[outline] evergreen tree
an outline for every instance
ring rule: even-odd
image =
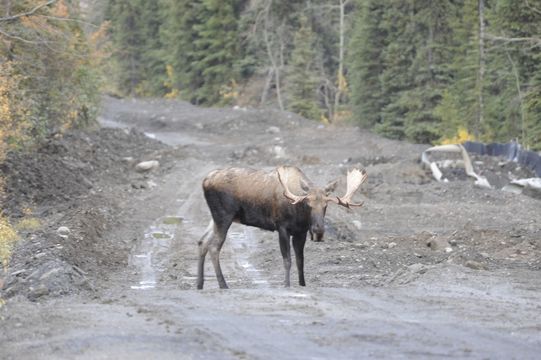
[[[387,44],[382,53],[383,70],[380,76],[383,93],[383,101],[386,105],[380,111],[381,120],[375,127],[376,131],[390,138],[401,139],[405,137],[405,117],[407,113],[407,104],[403,96],[404,92],[412,88],[412,76],[410,69],[416,56],[414,9],[412,1],[408,0],[388,0],[387,8],[382,19],[382,26],[385,31]]]
[[[234,64],[237,59],[238,48],[237,17],[235,11],[238,0],[202,0],[203,9],[199,14],[199,24],[195,25],[196,37],[194,41],[195,48],[193,54],[195,62],[194,71],[201,75],[202,83],[195,91],[195,103],[211,104],[224,103],[226,99],[225,92],[231,91],[230,86],[234,84],[237,77],[234,73]]]
[[[142,0],[109,0],[108,7],[106,13],[106,20],[111,21],[111,33],[112,41],[115,47],[114,58],[116,62],[115,74],[118,85],[121,92],[131,95],[136,95],[137,86],[142,82],[144,75],[141,56],[142,56],[143,33],[140,25],[141,9],[140,5]]]
[[[541,24],[541,7],[535,2],[527,2],[515,0],[497,0],[494,7],[494,15],[491,19],[496,34],[500,34],[500,39],[496,38],[493,42],[497,50],[496,55],[506,59],[506,67],[502,67],[514,81],[510,81],[504,89],[502,98],[508,111],[504,112],[506,117],[499,126],[500,132],[496,134],[498,139],[506,141],[511,137],[517,137],[525,146],[535,149],[541,149],[541,107],[540,103],[541,87],[541,48],[540,44]],[[510,38],[517,39],[522,39],[522,41],[510,42]]]
[[[451,57],[449,64],[453,81],[445,90],[442,101],[435,111],[442,119],[441,132],[443,137],[452,138],[462,128],[478,135],[482,131],[480,127],[479,110],[480,106],[479,95],[483,90],[484,86],[480,83],[479,74],[480,59],[479,46],[479,15],[478,0],[464,0],[457,16],[451,16],[449,20],[452,24],[453,32],[453,39],[450,45]]]
[[[348,59],[349,76],[348,76],[351,89],[350,102],[353,112],[353,118],[365,127],[371,127],[381,122],[381,109],[389,103],[385,98],[380,77],[384,70],[383,57],[383,51],[387,45],[387,32],[382,26],[382,20],[387,6],[384,2],[376,0],[359,0],[357,17],[352,34]]]
[[[142,1],[141,6],[140,30],[143,41],[141,45],[141,61],[143,69],[143,79],[138,92],[141,95],[162,96],[165,92],[164,84],[166,79],[166,73],[165,62],[162,55],[164,46],[161,42],[160,33],[160,28],[163,21],[163,13],[160,9],[160,1]]]
[[[294,38],[294,48],[291,56],[291,60],[287,74],[288,76],[286,91],[288,98],[288,109],[307,118],[315,119],[319,119],[321,112],[318,106],[317,99],[317,86],[319,82],[315,76],[314,65],[314,60],[316,56],[314,48],[314,35],[306,17],[302,16],[300,20],[301,25]]]
[[[434,110],[442,100],[444,90],[450,81],[450,73],[448,66],[451,56],[448,49],[451,42],[452,29],[447,19],[452,16],[455,9],[452,2],[444,0],[435,3],[425,0],[416,0],[414,10],[415,32],[415,57],[409,70],[411,77],[411,89],[405,91],[399,100],[405,110],[404,132],[407,138],[412,141],[425,143],[429,143],[440,138],[440,127],[441,119]]]

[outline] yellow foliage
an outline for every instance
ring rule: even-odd
[[[7,268],[11,254],[12,250],[15,243],[18,239],[18,235],[9,222],[1,213],[0,216],[0,261],[5,270]]]
[[[4,62],[0,64],[0,162],[4,157],[6,152],[11,144],[15,143],[18,140],[22,140],[24,130],[29,126],[26,118],[27,114],[27,110],[21,100],[16,97],[17,92],[22,76],[16,75],[10,62]]]
[[[450,138],[444,138],[439,142],[443,145],[450,144],[461,144],[467,141],[474,141],[476,140],[474,135],[469,133],[468,130],[463,127],[460,127],[457,131],[456,135]]]
[[[223,85],[221,91],[220,89],[220,94],[224,100],[229,100],[238,98],[239,94],[238,89],[238,85],[234,79],[232,79],[229,84]]]
[[[168,64],[166,64],[166,70],[167,78],[164,82],[164,87],[170,90],[169,91],[169,92],[165,94],[164,98],[172,99],[177,98],[179,95],[179,89],[175,88],[174,87],[174,83],[173,79],[174,75],[174,70],[172,65]]]
[[[330,123],[329,120],[326,115],[322,113],[320,117],[320,122],[327,125],[328,124]]]
[[[61,0],[57,2],[55,7],[54,7],[52,12],[53,16],[62,18],[66,18],[69,17],[69,9],[64,0]]]
[[[343,94],[347,94],[348,88],[348,84],[346,78],[343,74],[339,72],[337,77],[338,79],[338,87],[339,91]]]

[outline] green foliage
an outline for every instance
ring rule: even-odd
[[[2,131],[12,123],[17,124],[18,134],[10,137],[10,143],[19,143],[60,131],[72,126],[85,126],[95,121],[99,99],[98,88],[98,75],[93,66],[87,39],[77,21],[79,9],[72,2],[61,1],[49,6],[44,6],[31,16],[16,16],[41,4],[41,1],[29,0],[14,3],[9,12],[16,17],[11,20],[4,20],[0,24],[4,33],[0,36],[3,40],[0,44],[0,77],[7,76],[12,80],[0,80],[7,87],[5,115],[2,119]]]
[[[161,20],[158,2],[141,0],[110,0],[106,12],[106,18],[111,24],[110,31],[113,44],[115,49],[113,57],[116,62],[115,71],[115,76],[120,91],[125,94],[142,96],[163,95],[166,90],[164,84],[166,74],[161,52],[163,48],[160,42],[160,28]]]
[[[314,119],[319,119],[321,115],[321,111],[318,106],[316,90],[319,81],[315,76],[315,71],[314,60],[316,56],[314,48],[314,35],[310,26],[307,21],[306,17],[301,17],[300,22],[301,25],[295,36],[293,44],[294,46],[291,58],[290,67],[288,73],[288,84],[286,90],[288,97],[288,109],[307,118]]]
[[[235,5],[238,0],[202,0],[202,10],[199,14],[199,23],[194,26],[195,34],[193,55],[195,63],[194,70],[201,77],[202,85],[195,92],[195,102],[205,104],[222,104],[227,101],[223,94],[228,85],[235,81],[237,77],[233,70],[235,61],[237,57],[237,20],[235,12]]]
[[[515,137],[527,147],[539,148],[540,128],[539,94],[540,90],[541,11],[530,3],[519,0],[484,0],[481,8],[481,0],[444,1],[434,2],[423,0],[390,0],[382,1],[360,0],[358,4],[357,20],[352,36],[348,75],[352,90],[350,98],[355,118],[364,126],[372,127],[378,132],[388,137],[419,142],[435,142],[442,138],[453,138],[459,129],[464,129],[483,141],[507,141]],[[480,21],[483,17],[485,35],[482,42]]]
[[[349,47],[348,62],[350,73],[350,85],[351,89],[350,100],[354,119],[365,127],[371,127],[382,122],[381,115],[381,109],[388,104],[388,98],[384,97],[384,91],[380,77],[384,70],[383,59],[383,51],[388,43],[386,30],[381,26],[386,7],[386,4],[376,0],[360,0],[358,14],[352,33],[352,37]]]
[[[482,141],[505,141],[516,138],[526,146],[538,149],[541,130],[539,96],[540,92],[541,8],[537,2],[518,0],[356,0],[344,6],[346,25],[339,29],[340,3],[331,4],[323,0],[306,1],[188,0],[160,0],[153,2],[138,0],[109,0],[108,12],[115,51],[117,85],[125,94],[180,97],[195,103],[209,105],[231,103],[244,88],[253,92],[244,98],[264,104],[283,101],[286,108],[310,118],[320,118],[323,106],[330,114],[338,103],[337,112],[350,110],[355,121],[388,137],[425,143],[454,138],[460,128]],[[344,31],[347,40],[345,68],[341,71],[348,79],[338,77],[340,29]],[[341,88],[340,99],[336,99],[337,85]]]

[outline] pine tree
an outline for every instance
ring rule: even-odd
[[[307,118],[318,119],[321,115],[321,111],[318,106],[317,99],[317,86],[319,82],[314,75],[314,60],[316,56],[314,49],[314,35],[306,17],[302,16],[300,19],[300,27],[294,38],[294,48],[291,56],[291,60],[287,74],[288,76],[286,91],[288,98],[288,109]]]
[[[358,12],[349,47],[348,65],[349,73],[348,77],[351,90],[350,101],[353,111],[353,118],[365,127],[371,127],[381,122],[381,109],[389,103],[384,96],[384,92],[380,78],[384,70],[383,57],[383,51],[387,45],[387,33],[382,27],[382,20],[387,7],[384,2],[375,0],[360,0],[358,4]]]
[[[235,11],[238,0],[202,0],[202,10],[199,14],[199,24],[195,25],[196,37],[194,41],[195,46],[193,55],[195,62],[194,71],[201,76],[202,84],[195,90],[195,103],[214,104],[227,102],[224,92],[231,91],[228,87],[235,83],[237,76],[234,72],[234,64],[237,59],[238,50],[237,15]]]
[[[143,79],[142,63],[141,56],[142,52],[143,36],[140,25],[140,0],[133,1],[129,0],[109,0],[108,7],[106,13],[106,20],[111,21],[111,37],[115,48],[114,57],[116,64],[115,75],[120,91],[129,95],[136,95],[137,88]]]
[[[434,110],[442,100],[444,90],[450,81],[450,72],[447,65],[451,58],[448,48],[451,42],[452,31],[448,19],[455,11],[453,2],[442,0],[436,3],[429,1],[416,0],[414,9],[415,33],[415,57],[409,70],[411,77],[411,89],[405,91],[399,100],[406,112],[404,126],[405,136],[412,141],[426,143],[430,143],[440,138],[441,119]]]
[[[170,92],[173,95],[177,93],[183,98],[193,103],[197,103],[196,90],[204,84],[200,72],[196,67],[196,48],[194,42],[197,37],[196,27],[201,24],[201,15],[203,5],[201,0],[192,1],[180,0],[162,0],[161,10],[163,14],[164,22],[160,30],[160,37],[163,48],[161,52],[162,56],[165,60],[166,66],[169,70]]]
[[[449,20],[453,29],[453,40],[449,46],[451,53],[451,58],[448,63],[453,81],[445,90],[440,105],[436,108],[436,112],[441,118],[441,133],[443,137],[451,138],[462,128],[477,135],[481,133],[479,113],[480,103],[479,94],[484,90],[484,84],[480,84],[479,73],[480,60],[479,47],[479,15],[478,0],[465,0],[455,17],[451,12]]]
[[[500,36],[492,41],[497,50],[496,55],[507,60],[499,62],[507,66],[501,66],[500,79],[505,72],[511,80],[503,89],[502,94],[506,96],[502,99],[507,109],[505,118],[499,126],[500,132],[496,134],[498,139],[506,141],[510,137],[517,137],[527,147],[535,149],[541,149],[541,106],[540,102],[541,88],[541,46],[538,45],[541,41],[541,8],[538,2],[527,2],[515,0],[497,0],[494,7],[494,14],[491,20],[496,33]],[[512,43],[508,39],[523,39]],[[505,135],[507,139],[502,139]]]
[[[382,19],[382,26],[386,34],[387,45],[382,52],[383,71],[379,77],[382,84],[384,106],[380,112],[381,121],[374,127],[376,131],[390,138],[401,139],[405,138],[405,118],[408,110],[406,106],[407,104],[403,96],[406,91],[412,89],[413,80],[410,69],[415,58],[415,33],[414,8],[411,0],[388,0],[387,8]]]

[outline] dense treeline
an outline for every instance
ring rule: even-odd
[[[455,137],[459,132],[486,141],[507,141],[515,139],[532,148],[541,149],[541,1],[537,0],[338,0],[331,1],[235,0],[161,0],[154,2],[139,0],[109,0],[107,12],[115,47],[116,69],[118,89],[125,94],[144,96],[178,96],[197,104],[214,105],[235,102],[256,105],[272,104],[312,118],[331,121],[348,117],[389,137],[420,142],[434,142]]]
[[[70,127],[87,125],[95,119],[99,95],[98,80],[90,44],[82,28],[78,1],[60,0],[1,0],[0,5],[0,162],[9,150],[31,145],[49,135],[60,133]],[[18,236],[0,210],[0,265],[7,266],[11,249]],[[0,173],[0,200],[1,198],[3,180]]]
[[[97,110],[98,90],[97,76],[93,66],[89,43],[82,29],[79,14],[78,1],[59,0],[55,1],[23,0],[11,1],[3,0],[0,7],[0,145],[0,157],[4,154],[7,147],[19,145],[65,129],[69,127],[91,122],[94,118]]]

